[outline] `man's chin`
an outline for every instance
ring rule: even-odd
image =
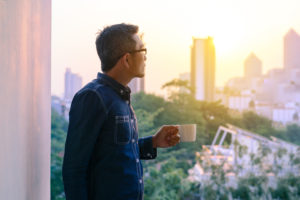
[[[141,74],[139,74],[135,77],[142,78],[145,76],[145,73]]]

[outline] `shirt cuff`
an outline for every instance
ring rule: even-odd
[[[152,140],[153,136],[147,136],[149,137],[140,138],[139,141],[140,157],[140,159],[148,160],[153,159],[155,159],[157,155],[157,148],[153,148],[153,145]]]

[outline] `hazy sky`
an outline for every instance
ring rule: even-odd
[[[153,0],[149,1],[137,0],[106,0],[52,0],[52,94],[62,95],[64,88],[64,72],[67,67],[71,68],[72,72],[80,74],[83,78],[84,84],[96,77],[96,73],[100,70],[100,65],[95,48],[95,40],[97,31],[107,25],[124,22],[139,25],[140,31],[144,33],[144,39],[148,50],[146,70],[146,92],[162,94],[161,86],[166,82],[178,77],[180,73],[190,72],[190,47],[192,43],[192,37],[202,37],[213,36],[216,48],[216,86],[222,86],[230,77],[243,76],[243,62],[252,51],[262,60],[264,73],[273,68],[283,67],[283,36],[292,28],[300,34],[300,0],[294,0],[177,0]]]

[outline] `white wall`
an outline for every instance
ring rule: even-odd
[[[50,142],[51,116],[50,105],[51,45],[51,0],[0,0],[0,138],[0,200],[46,200],[50,199]]]

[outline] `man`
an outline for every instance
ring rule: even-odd
[[[143,199],[143,190],[144,186],[143,177],[143,171],[140,159],[154,159],[156,156],[156,147],[170,147],[175,145],[179,142],[178,129],[176,126],[163,126],[155,135],[139,139],[138,135],[137,120],[130,102],[130,90],[127,84],[135,77],[143,77],[145,72],[146,50],[142,41],[138,34],[138,27],[134,25],[124,24],[117,24],[105,28],[97,37],[96,42],[97,52],[101,62],[101,66],[103,73],[98,73],[98,77],[84,87],[75,95],[71,106],[68,132],[65,147],[65,152],[63,166],[63,176],[66,198],[68,200],[139,200]]]

